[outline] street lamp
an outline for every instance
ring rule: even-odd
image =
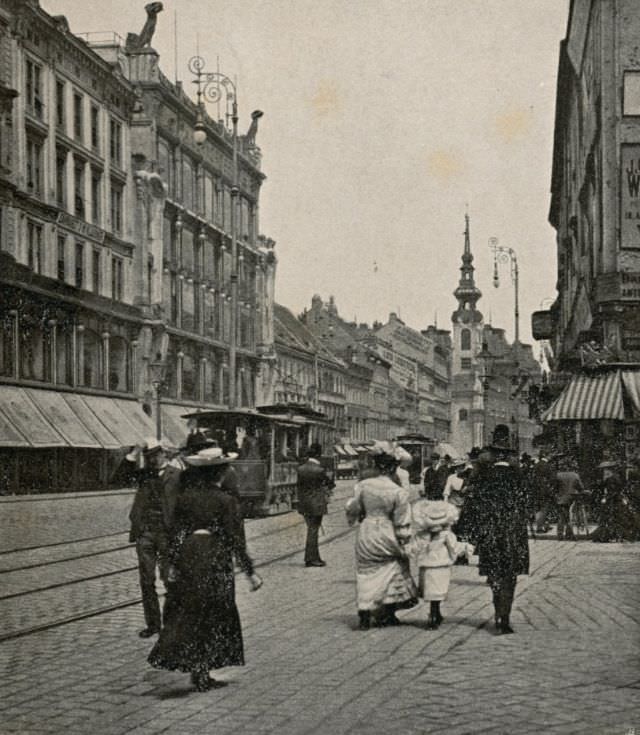
[[[161,401],[161,392],[164,382],[165,362],[162,358],[161,353],[157,352],[155,361],[149,361],[149,367],[151,383],[153,387],[154,391],[156,418],[156,439],[161,442],[162,432]]]
[[[489,244],[494,254],[494,265],[493,284],[496,289],[500,284],[498,269],[498,263],[510,263],[511,269],[511,278],[514,285],[515,295],[515,343],[519,343],[519,274],[517,258],[515,251],[511,248],[507,248],[499,245],[497,238],[493,237],[489,239]]]
[[[193,136],[196,145],[203,145],[206,141],[206,129],[204,121],[204,102],[218,103],[223,99],[226,104],[226,119],[231,118],[232,126],[232,163],[231,214],[230,222],[231,240],[230,298],[231,302],[229,357],[229,409],[236,407],[236,374],[238,287],[237,208],[239,190],[238,181],[238,139],[237,130],[238,118],[237,95],[235,83],[227,76],[218,71],[214,72],[204,72],[205,60],[197,54],[188,61],[188,70],[196,76],[194,82],[197,86],[197,110]]]

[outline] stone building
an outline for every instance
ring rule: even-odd
[[[259,395],[260,407],[271,414],[276,410],[282,415],[283,409],[293,420],[309,425],[308,441],[318,441],[328,450],[337,442],[341,441],[347,431],[345,414],[349,398],[347,394],[346,365],[323,345],[291,311],[276,303],[274,307],[274,356],[262,369]]]
[[[552,339],[556,371],[574,371],[582,365],[582,350],[607,349],[620,361],[636,362],[640,360],[640,108],[640,55],[638,49],[640,22],[637,3],[633,0],[572,0],[566,37],[560,44],[549,221],[557,232],[557,298],[550,311],[533,314],[533,329],[535,338]]]
[[[552,371],[546,405],[563,391],[556,404],[542,417],[550,421],[550,441],[571,448],[581,457],[584,473],[592,474],[603,456],[634,456],[640,433],[635,417],[640,406],[637,396],[640,389],[640,125],[640,16],[636,0],[572,0],[565,39],[560,43],[549,220],[556,231],[557,297],[550,310],[533,313],[532,322],[533,337],[552,341],[553,353]]]
[[[355,441],[391,438],[390,421],[390,363],[367,344],[370,331],[367,325],[348,322],[340,317],[333,296],[325,305],[319,295],[313,295],[311,310],[305,310],[301,317],[303,324],[334,354],[342,359],[347,364],[346,385],[348,399],[345,410],[346,438]]]
[[[126,447],[159,430],[177,445],[184,436],[184,422],[178,417],[191,407],[253,407],[261,362],[273,343],[274,242],[258,235],[258,195],[263,180],[256,138],[257,113],[246,134],[237,136],[238,178],[234,182],[233,137],[225,122],[212,120],[160,72],[158,55],[150,45],[158,3],[147,6],[149,16],[141,34],[130,34],[126,42],[113,34],[80,38],[72,34],[65,17],[46,14],[36,0],[0,0],[0,373],[0,449],[3,466],[0,491],[92,487],[114,481]],[[154,387],[162,391],[162,419],[158,427]],[[232,207],[238,259],[231,263]]]

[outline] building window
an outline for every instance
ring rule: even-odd
[[[122,168],[122,128],[121,124],[112,118],[110,121],[110,160],[113,165]]]
[[[99,113],[99,108],[92,104],[91,107],[91,146],[94,151],[98,151],[100,144]]]
[[[101,254],[99,250],[93,250],[92,257],[92,289],[94,293],[99,294],[100,292],[101,261]]]
[[[40,120],[44,118],[44,110],[42,88],[42,68],[39,64],[27,59],[26,62],[26,101],[27,111],[32,115]]]
[[[21,320],[20,339],[20,377],[27,380],[45,381],[47,368],[46,352],[47,342],[41,322],[29,318]]]
[[[43,249],[42,245],[43,235],[43,226],[32,221],[28,221],[27,228],[27,232],[28,240],[27,244],[28,248],[28,266],[36,273],[41,273],[42,269]]]
[[[59,148],[56,151],[56,205],[62,209],[66,208],[66,198],[67,178],[66,174],[67,154],[66,150]]]
[[[470,369],[472,365],[471,358],[465,357],[461,359],[461,368],[464,369]]]
[[[56,84],[56,127],[65,133],[66,119],[65,92],[65,83],[57,79]]]
[[[78,158],[74,158],[74,209],[76,216],[84,219],[85,215],[85,164],[84,160]]]
[[[164,140],[158,140],[158,165],[159,173],[163,178],[167,186],[169,197],[175,197],[174,153],[172,148]]]
[[[460,335],[461,350],[467,351],[471,349],[471,333],[469,329],[462,329]]]
[[[14,326],[15,324],[14,317],[5,313],[0,318],[0,375],[4,377],[13,377],[15,368],[15,330]]]
[[[101,181],[101,174],[98,170],[92,169],[91,178],[91,195],[92,199],[91,203],[92,209],[92,222],[96,225],[100,225],[101,215],[101,194],[102,190]]]
[[[116,257],[112,257],[111,266],[111,276],[112,280],[111,287],[111,291],[112,299],[122,301],[123,297],[123,259]]]
[[[185,227],[182,232],[182,240],[181,267],[189,273],[193,273],[195,264],[194,243],[194,236],[192,231]]]
[[[459,422],[460,421],[467,421],[468,419],[468,413],[467,409],[460,409],[458,413]]]
[[[78,288],[82,288],[84,283],[84,244],[78,241],[75,246],[75,286]]]
[[[33,195],[42,195],[42,170],[43,148],[41,141],[28,136],[26,143],[26,159],[27,191]]]
[[[104,385],[103,380],[102,341],[98,334],[90,330],[85,330],[83,337],[83,361],[84,365],[83,386],[94,388],[102,388]]]
[[[81,143],[83,140],[83,96],[75,92],[73,96],[74,134],[74,138]]]
[[[190,210],[194,210],[194,168],[192,163],[186,156],[183,160],[182,193],[182,202],[185,208]]]
[[[57,239],[57,279],[64,282],[66,274],[66,237],[60,234]]]
[[[110,200],[111,218],[111,228],[113,232],[120,234],[122,231],[122,211],[123,189],[122,185],[112,181],[111,184],[111,196]]]
[[[185,354],[183,358],[182,369],[182,397],[187,400],[194,400],[198,399],[197,390],[198,383],[197,378],[197,363],[191,355]]]

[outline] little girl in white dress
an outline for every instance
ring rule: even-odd
[[[430,602],[429,629],[437,629],[443,620],[440,610],[440,603],[446,599],[451,577],[451,568],[459,556],[470,556],[474,550],[472,545],[458,541],[450,527],[458,519],[458,511],[455,506],[445,501],[431,501],[423,500],[415,503],[412,512],[415,535],[405,547],[407,554],[415,557],[419,571],[419,592],[422,599]]]

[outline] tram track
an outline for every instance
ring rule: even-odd
[[[69,590],[68,598],[79,594],[78,590],[84,585],[100,585],[119,575],[131,575],[138,571],[137,563],[95,574],[91,574],[76,578],[0,595],[0,605],[15,603],[21,598],[19,604],[28,606],[38,599],[38,595],[45,597],[65,588]],[[93,606],[89,604],[86,608],[34,625],[29,625],[5,632],[0,632],[0,642],[10,640],[88,618],[94,617],[141,603],[141,595],[130,596],[124,599],[110,604]],[[0,570],[0,579],[11,573],[40,569],[47,570],[64,563],[81,562],[86,559],[134,549],[133,543],[82,554],[74,554],[64,558],[24,564],[20,566]],[[295,520],[281,527],[269,529],[255,535],[251,534],[251,527],[257,522],[270,519],[249,519],[246,523],[248,546],[257,545],[261,542],[279,536],[294,535],[303,533],[304,523],[302,517],[296,514]],[[303,539],[295,539],[293,547],[282,553],[269,553],[266,558],[256,564],[256,568],[261,568],[288,558],[300,553],[304,546]],[[94,541],[128,533],[124,531],[112,534],[103,534],[76,540],[36,546],[32,550]],[[333,499],[329,512],[325,517],[327,524],[335,517],[343,513],[341,501],[349,494],[339,493]],[[349,529],[334,533],[328,533],[320,540],[323,545],[350,532]],[[14,550],[15,553],[27,551],[22,548]]]

